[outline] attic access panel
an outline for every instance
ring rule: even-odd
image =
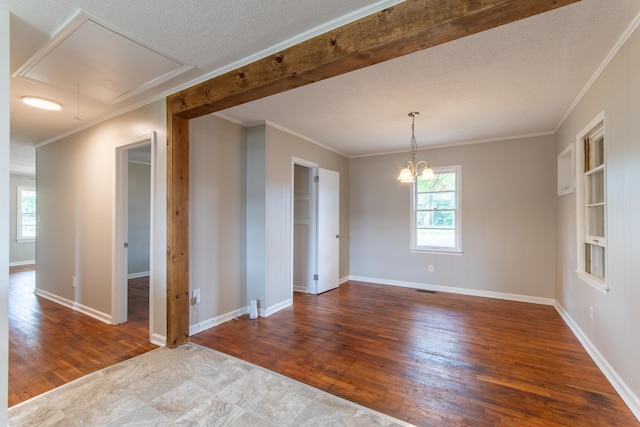
[[[114,104],[127,98],[166,81],[192,68],[118,33],[84,14],[79,14],[46,45],[19,69],[14,76],[73,92],[79,91],[82,95],[91,97],[106,104]]]

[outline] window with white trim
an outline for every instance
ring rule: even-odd
[[[16,237],[18,241],[30,241],[35,240],[36,236],[36,191],[34,187],[17,186],[17,232]]]
[[[589,284],[601,290],[607,290],[606,277],[606,191],[605,132],[603,114],[596,119],[595,124],[580,134],[577,139],[579,157],[578,162],[579,170],[577,206],[578,266],[577,271]]]
[[[461,166],[449,166],[433,168],[435,179],[423,179],[419,176],[413,185],[411,219],[411,250],[455,252],[461,252],[460,224],[461,216],[460,196],[461,176]]]

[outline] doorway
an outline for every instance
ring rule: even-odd
[[[141,321],[137,314],[129,319],[129,305],[139,307],[141,300],[146,307],[141,307],[149,330],[149,337],[152,342],[154,273],[153,264],[153,249],[154,197],[155,158],[156,146],[155,132],[116,143],[114,147],[115,162],[114,225],[114,264],[112,294],[112,324],[120,324],[129,321]]]
[[[310,293],[315,293],[315,281],[314,281],[316,253],[315,213],[315,187],[313,183],[314,170],[315,164],[306,165],[294,162],[293,198],[293,290],[297,292]]]
[[[292,174],[293,240],[293,291],[318,294],[337,288],[339,283],[339,173],[321,168],[315,164],[294,158]]]

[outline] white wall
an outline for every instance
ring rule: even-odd
[[[8,293],[9,233],[7,227],[9,223],[8,204],[2,204],[0,210],[0,403],[0,426],[7,425],[8,379]],[[7,11],[0,9],[0,200],[7,200],[9,196],[9,155],[10,135],[9,102],[10,97],[9,74],[10,51],[9,46],[9,33],[10,15]]]
[[[215,116],[208,115],[190,121],[190,253],[189,268],[190,289],[200,289],[201,302],[198,306],[191,305],[190,324],[198,326],[192,333],[225,320],[224,316],[247,306],[245,229],[246,175],[244,129],[238,125]]]
[[[36,256],[36,292],[71,303],[94,314],[103,320],[109,321],[112,312],[113,250],[113,212],[115,163],[114,154],[114,143],[153,132],[157,133],[156,171],[155,184],[156,198],[154,230],[155,241],[154,278],[152,301],[155,315],[151,331],[156,337],[166,337],[166,143],[166,111],[164,101],[158,101],[37,149],[37,169],[39,178],[37,182],[39,222]],[[72,285],[72,276],[77,278],[76,289]]]
[[[640,321],[640,123],[637,116],[640,109],[640,31],[636,30],[616,55],[557,132],[557,154],[570,144],[575,144],[577,134],[603,110],[605,115],[607,216],[607,255],[606,276],[610,290],[606,296],[585,283],[575,275],[577,254],[576,231],[576,202],[574,193],[558,198],[558,253],[556,298],[584,339],[588,340],[621,381],[622,389],[618,390],[640,419],[640,336],[637,331]],[[594,307],[594,322],[590,320],[589,307]]]
[[[432,166],[462,165],[462,255],[410,253],[410,185],[400,183],[395,178],[409,154],[384,155],[351,159],[349,164],[351,236],[351,276],[384,283],[406,284],[419,287],[442,287],[446,290],[492,296],[525,296],[524,300],[553,299],[555,280],[555,175],[556,164],[554,136],[538,137],[419,151],[417,160],[428,160]],[[428,273],[428,265],[434,265],[434,273]]]
[[[128,161],[128,201],[127,205],[128,211],[128,275],[131,277],[140,277],[149,274],[150,240],[151,169],[151,165],[142,163]]]

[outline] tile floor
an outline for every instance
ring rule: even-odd
[[[269,426],[408,426],[402,422],[251,364],[195,344],[188,344],[173,350],[160,348],[82,378],[9,409],[9,423],[10,427],[35,426],[45,427],[56,426]]]

